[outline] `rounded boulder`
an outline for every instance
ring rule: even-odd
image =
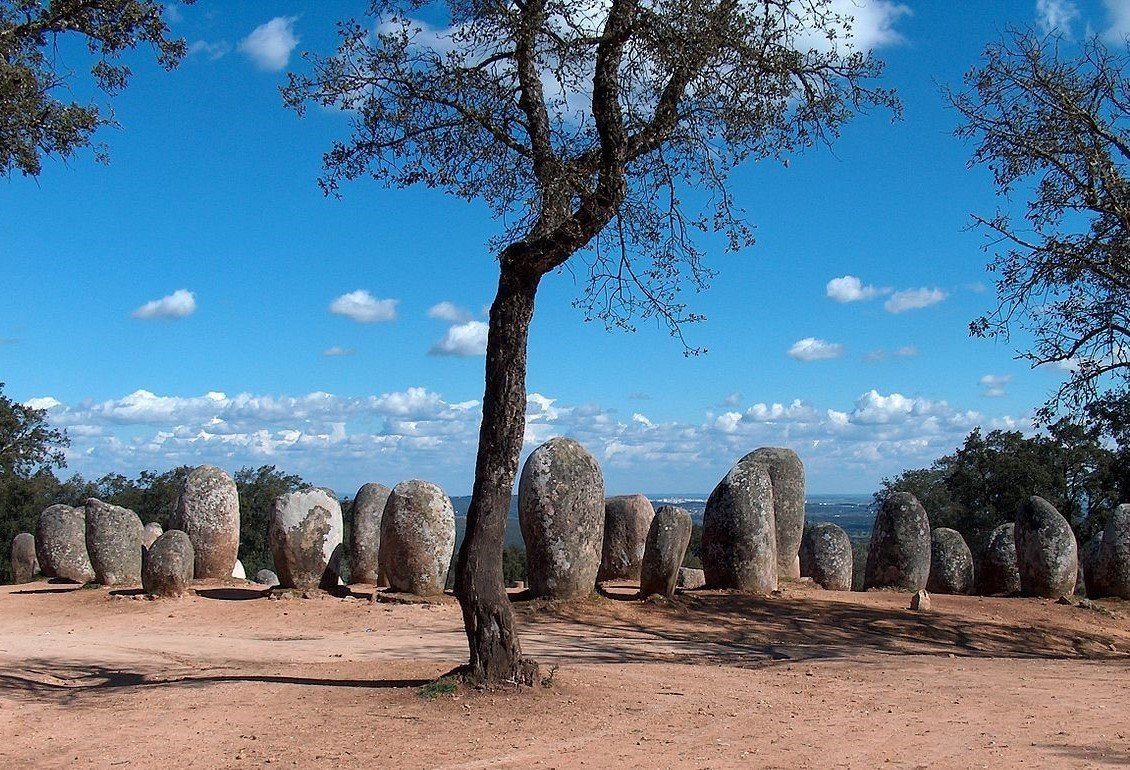
[[[809,525],[805,529],[799,552],[801,577],[811,577],[815,584],[827,590],[842,591],[850,591],[852,586],[853,568],[853,554],[851,539],[842,528],[830,522],[820,522]]]
[[[40,567],[36,552],[35,538],[32,534],[24,532],[16,535],[12,540],[10,555],[10,571],[13,584],[22,584],[32,582],[40,571]]]
[[[597,577],[599,581],[620,579],[639,580],[645,548],[655,511],[649,499],[642,494],[608,497],[604,505],[604,529],[601,562]]]
[[[1021,592],[1029,596],[1056,598],[1073,595],[1078,572],[1078,547],[1070,525],[1052,504],[1040,497],[1034,496],[1023,502],[1017,514],[1015,532],[1016,550]]]
[[[358,490],[352,505],[352,522],[349,541],[349,567],[351,583],[379,584],[379,560],[382,516],[391,492],[389,488],[377,483],[367,483]]]
[[[279,580],[277,576],[273,571],[266,569],[261,569],[256,573],[254,582],[257,584],[264,585],[268,587],[273,587],[279,585]]]
[[[440,487],[427,481],[412,480],[397,484],[390,493],[382,516],[380,539],[380,566],[391,590],[395,592],[426,596],[439,594],[444,591],[455,543],[455,518],[452,503]]]
[[[706,582],[709,587],[735,589],[751,593],[768,594],[778,588],[778,560],[774,514],[772,484],[768,469],[762,462],[744,461],[735,465],[719,483],[708,498],[703,518],[702,556]]]
[[[866,564],[863,588],[890,588],[914,592],[925,588],[929,577],[931,560],[931,534],[927,514],[914,495],[903,492],[894,492],[887,497],[878,511],[871,537]]]
[[[145,553],[142,582],[146,595],[173,598],[182,596],[188,588],[194,576],[194,555],[191,540],[183,531],[172,529],[159,536]]]
[[[801,575],[798,557],[805,527],[805,467],[796,452],[785,447],[762,447],[746,455],[740,462],[750,461],[762,463],[768,469],[772,487],[779,576],[797,580]]]
[[[991,532],[982,558],[976,569],[978,592],[986,596],[1017,594],[1020,590],[1020,578],[1018,569],[1014,522],[1008,522],[998,526]]]
[[[179,529],[187,534],[193,545],[195,562],[194,569],[196,579],[225,578],[231,576],[238,554],[240,534],[240,515],[238,493],[234,480],[222,469],[207,464],[192,470],[186,477],[173,519],[172,528]]]
[[[703,570],[695,568],[681,567],[678,573],[678,587],[689,590],[705,587],[705,575]]]
[[[41,570],[45,576],[82,584],[92,581],[95,577],[88,553],[86,542],[85,508],[57,504],[49,507],[40,514],[37,525],[35,539],[37,555]]]
[[[938,527],[931,532],[931,550],[930,571],[926,589],[931,593],[944,594],[970,594],[974,587],[974,566],[971,552],[962,535],[954,529]]]
[[[1110,515],[1093,558],[1092,571],[1095,575],[1094,579],[1088,581],[1088,595],[1092,598],[1112,597],[1130,599],[1130,504],[1122,504]],[[1091,582],[1094,582],[1095,594],[1091,592]]]
[[[139,517],[130,509],[109,504],[92,497],[85,503],[85,520],[86,544],[96,581],[107,586],[135,584],[141,582],[143,526]]]
[[[667,597],[673,596],[678,583],[679,573],[691,536],[692,522],[690,513],[680,507],[664,506],[658,509],[652,518],[646,539],[640,574],[640,594],[644,597],[657,594]]]
[[[275,500],[268,531],[268,538],[273,561],[281,588],[334,588],[338,583],[343,537],[343,522],[340,504],[334,495],[326,489],[313,488],[283,494]]]
[[[575,440],[557,437],[538,447],[527,459],[520,477],[518,497],[519,521],[527,552],[529,590],[532,596],[546,599],[565,600],[587,595],[593,591],[600,566],[604,531],[604,477],[594,457]]]

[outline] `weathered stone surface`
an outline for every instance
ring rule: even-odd
[[[85,518],[85,507],[74,508],[64,505],[52,505],[40,514],[35,535],[35,544],[41,571],[46,576],[83,584],[91,581],[95,578],[86,547]]]
[[[801,577],[811,577],[815,584],[827,590],[842,591],[850,591],[852,586],[853,568],[853,552],[850,538],[842,528],[830,522],[820,522],[809,525],[805,529],[799,552]]]
[[[381,521],[379,566],[392,591],[421,596],[431,596],[444,592],[455,541],[455,527],[454,510],[450,500],[440,487],[427,481],[413,480],[397,484],[390,493]]]
[[[662,506],[655,513],[649,526],[640,573],[640,592],[642,596],[657,594],[668,597],[673,596],[676,588],[680,570],[691,536],[692,521],[690,513],[680,507]]]
[[[143,527],[143,546],[146,550],[150,548],[157,538],[163,534],[163,528],[158,522],[150,522]]]
[[[691,590],[704,587],[706,583],[704,570],[694,568],[680,567],[678,575],[678,587],[684,589]]]
[[[268,534],[269,543],[280,586],[284,588],[310,589],[319,587],[332,588],[337,586],[343,547],[343,522],[340,504],[332,492],[317,487],[281,495],[275,502]]]
[[[931,558],[931,541],[928,517],[920,503],[911,493],[893,492],[884,502],[877,514],[871,537],[865,571],[864,590],[872,588],[892,588],[908,591],[917,591],[925,587],[929,577]]]
[[[152,596],[175,598],[184,595],[194,576],[194,556],[192,543],[187,534],[179,530],[171,529],[157,538],[145,554],[142,575],[143,591]]]
[[[562,600],[588,595],[593,591],[601,561],[604,524],[604,488],[603,475],[595,459],[575,440],[557,437],[538,447],[528,458],[521,473],[518,498],[519,520],[527,552],[529,591],[533,597]]]
[[[944,594],[970,594],[974,588],[974,566],[971,552],[962,535],[955,530],[948,528],[935,528],[931,534],[931,560],[927,588],[931,593]]]
[[[931,601],[929,593],[924,589],[919,589],[914,595],[911,600],[910,609],[923,612],[931,610]]]
[[[1047,500],[1033,495],[1024,502],[1017,513],[1015,535],[1021,590],[1025,595],[1052,598],[1073,595],[1078,572],[1078,551],[1075,537],[1066,519]]]
[[[702,545],[705,577],[709,587],[736,589],[752,593],[767,594],[777,589],[779,576],[772,484],[767,465],[753,461],[742,461],[735,465],[713,490],[706,504]]]
[[[240,521],[238,491],[232,478],[223,469],[203,464],[188,473],[170,527],[184,531],[192,541],[195,557],[195,579],[226,578],[230,576],[238,556]]]
[[[279,585],[279,580],[277,576],[273,571],[266,569],[260,569],[255,576],[255,583],[271,587]]]
[[[1095,555],[1093,569],[1094,579],[1088,582],[1088,596],[1092,598],[1115,597],[1130,600],[1130,504],[1122,504],[1110,515]],[[1091,592],[1092,581],[1095,592]]]
[[[135,584],[141,582],[142,562],[142,540],[143,526],[139,517],[131,510],[92,498],[85,502],[85,520],[86,544],[96,581],[107,586]]]
[[[805,468],[798,455],[791,449],[780,447],[762,447],[746,455],[740,462],[751,461],[762,463],[768,468],[772,486],[779,576],[795,580],[801,576],[798,555],[804,531],[805,517]]]
[[[1085,546],[1081,548],[1079,555],[1079,567],[1086,595],[1090,598],[1099,598],[1104,589],[1100,581],[1100,577],[1096,568],[1098,563],[1098,557],[1102,546],[1103,532],[1099,532],[1091,538]],[[1076,593],[1079,593],[1080,586],[1077,581]]]
[[[1018,569],[1014,522],[1007,522],[996,527],[991,533],[983,555],[976,569],[976,577],[979,593],[986,596],[1014,594],[1020,592],[1020,578]]]
[[[231,577],[236,579],[245,580],[247,579],[245,568],[240,560],[237,560],[232,570]]]
[[[350,583],[380,584],[379,561],[382,515],[391,492],[389,488],[377,483],[367,483],[360,488],[355,496],[352,508],[352,522],[349,545],[349,561]]]
[[[32,582],[40,571],[38,559],[36,553],[36,545],[34,535],[25,532],[17,534],[12,541],[10,555],[10,570],[13,584],[22,584]]]
[[[641,494],[606,498],[604,508],[605,519],[601,563],[597,578],[600,581],[621,579],[640,580],[642,562],[651,524],[655,511],[649,499]]]

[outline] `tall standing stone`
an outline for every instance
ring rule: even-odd
[[[343,537],[343,522],[340,504],[332,492],[318,487],[282,494],[275,502],[269,527],[268,536],[273,561],[281,587],[302,589],[317,588],[331,589],[338,584]]]
[[[768,469],[772,485],[779,576],[797,580],[801,575],[798,556],[804,531],[805,517],[805,467],[795,451],[783,447],[762,447],[746,455],[740,462],[752,461],[764,464]]]
[[[11,543],[10,562],[9,561],[12,580],[13,584],[22,584],[32,582],[40,571],[40,568],[36,553],[36,545],[34,536],[25,532],[16,535]]]
[[[455,543],[455,522],[453,504],[440,487],[427,481],[413,480],[397,484],[390,493],[381,520],[380,547],[380,568],[392,591],[425,596],[439,594],[444,591]]]
[[[1092,561],[1091,570],[1094,574],[1094,578],[1088,580],[1088,594],[1091,598],[1114,597],[1130,600],[1130,504],[1121,504],[1111,515],[1106,524]],[[1095,586],[1092,594],[1092,582]]]
[[[601,563],[597,579],[601,581],[618,579],[639,580],[645,547],[655,511],[649,499],[641,494],[607,497],[604,507],[605,517]]]
[[[976,576],[979,593],[990,596],[1017,594],[1020,590],[1020,578],[1018,566],[1014,522],[1007,522],[996,527],[991,533],[982,558],[976,569]]]
[[[931,532],[931,562],[927,589],[930,593],[945,594],[970,594],[974,587],[974,566],[971,552],[962,535],[954,529],[938,527]]]
[[[767,594],[777,589],[779,571],[772,483],[767,466],[761,462],[743,461],[736,464],[713,490],[706,504],[703,522],[703,563],[707,586],[714,588],[730,588],[752,593]]]
[[[679,574],[691,536],[692,522],[689,512],[681,508],[672,506],[662,506],[653,516],[646,539],[640,574],[640,592],[643,597],[658,594],[667,597],[673,596],[677,585]]]
[[[1078,570],[1078,550],[1076,540],[1069,524],[1053,505],[1041,497],[1033,496],[1024,501],[1017,514],[1015,533],[1018,566],[1022,594],[1053,599],[1074,594]]]
[[[143,589],[148,595],[172,598],[183,596],[194,576],[194,558],[193,547],[187,534],[181,531],[172,529],[158,537],[149,548],[145,554],[142,576]]]
[[[109,504],[95,498],[86,500],[85,510],[86,544],[96,581],[107,586],[140,583],[142,570],[142,544],[143,526],[139,517],[132,510]]]
[[[95,575],[87,550],[86,539],[85,508],[57,504],[49,507],[41,513],[37,524],[35,541],[37,554],[41,570],[46,577],[54,577],[83,585],[95,579]]]
[[[931,560],[931,534],[927,514],[914,495],[903,492],[894,492],[887,497],[877,514],[871,537],[865,571],[864,590],[872,588],[891,588],[914,592],[925,588],[929,577]]]
[[[192,542],[195,561],[194,569],[195,579],[226,578],[231,576],[238,556],[240,523],[238,491],[233,479],[223,470],[214,466],[202,465],[192,470],[186,478],[170,528],[183,530]]]
[[[366,483],[358,491],[352,504],[352,522],[349,541],[349,561],[350,583],[380,584],[379,561],[382,515],[391,492],[387,487],[377,483]]]
[[[806,526],[799,551],[800,569],[801,576],[809,577],[819,586],[827,590],[840,591],[850,591],[852,587],[853,569],[853,553],[851,539],[842,528],[830,522],[819,522]]]
[[[518,499],[519,521],[527,551],[529,590],[532,596],[549,599],[565,600],[587,595],[593,591],[601,561],[604,524],[604,486],[602,473],[595,459],[575,440],[557,437],[538,447],[527,459],[520,477]]]

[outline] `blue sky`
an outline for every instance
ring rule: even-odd
[[[496,282],[496,264],[484,246],[496,228],[483,209],[428,190],[391,191],[364,180],[345,187],[343,200],[324,199],[316,185],[322,152],[347,130],[345,115],[315,108],[302,120],[283,108],[277,88],[304,50],[331,52],[336,18],[364,12],[364,2],[201,2],[169,11],[172,29],[190,42],[193,53],[170,75],[138,56],[134,82],[113,104],[121,129],[102,132],[112,162],[99,166],[88,153],[67,163],[48,162],[40,178],[0,180],[0,251],[7,287],[0,297],[0,375],[10,396],[43,407],[73,435],[69,467],[90,476],[209,461],[229,468],[272,462],[346,494],[366,482],[429,477],[459,495],[470,489],[482,378],[481,325]],[[762,444],[793,445],[807,462],[812,492],[870,492],[881,477],[949,452],[974,425],[1027,428],[1032,411],[1060,381],[1056,371],[1030,371],[1008,344],[969,339],[967,323],[994,302],[980,234],[967,230],[971,212],[991,213],[998,205],[986,170],[965,168],[970,149],[952,136],[956,118],[941,96],[1008,25],[1051,24],[1077,39],[1089,31],[1115,38],[1130,31],[1130,1],[895,2],[855,0],[858,33],[888,64],[886,82],[898,89],[906,110],[900,123],[881,113],[853,120],[834,147],[738,170],[732,188],[756,229],[758,244],[738,254],[710,254],[718,278],[691,303],[709,319],[687,333],[710,353],[689,360],[663,331],[643,323],[635,334],[609,333],[571,307],[580,287],[568,270],[543,281],[531,339],[529,449],[556,433],[577,436],[603,464],[608,491],[708,491],[736,458]]]

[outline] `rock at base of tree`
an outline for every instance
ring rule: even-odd
[[[942,594],[970,594],[974,587],[974,566],[971,552],[962,535],[954,529],[938,527],[931,532],[931,564],[927,588],[931,593]]]
[[[1024,502],[1017,513],[1015,535],[1018,567],[1022,593],[1029,596],[1056,598],[1073,595],[1078,572],[1078,551],[1074,534],[1065,518],[1045,499],[1033,495]]]
[[[318,487],[282,494],[275,502],[269,527],[268,538],[273,562],[281,587],[298,589],[331,588],[338,584],[343,537],[343,522],[340,504],[332,492]]]
[[[871,537],[866,565],[863,589],[890,588],[907,591],[917,591],[926,587],[929,576],[931,559],[931,535],[927,514],[914,495],[903,492],[894,492],[887,497],[877,514]]]
[[[614,580],[639,580],[646,541],[655,511],[649,499],[641,494],[608,497],[604,504],[604,529],[601,562],[597,577],[597,581]]]
[[[426,481],[412,480],[397,484],[390,493],[382,516],[379,559],[382,574],[387,578],[391,592],[434,597],[444,591],[455,543],[455,520],[452,502],[439,486]]]
[[[931,610],[931,603],[930,594],[924,589],[919,589],[913,596],[910,605],[910,609],[923,612]]]
[[[1102,534],[1093,556],[1091,570],[1093,576],[1088,582],[1088,597],[1093,598],[1112,597],[1126,599],[1130,599],[1130,504],[1122,504],[1112,513]]]
[[[704,587],[706,583],[705,574],[703,570],[694,568],[680,567],[678,577],[678,587],[688,590],[698,589]]]
[[[194,556],[192,543],[187,534],[181,531],[172,529],[159,536],[145,553],[142,583],[145,593],[151,596],[174,598],[184,595],[193,579],[194,571]]]
[[[150,522],[144,526],[143,533],[143,539],[142,543],[144,548],[148,550],[156,540],[163,532],[162,526],[156,522]]]
[[[976,577],[979,593],[988,596],[1017,594],[1020,590],[1020,578],[1017,560],[1014,522],[1007,522],[996,527],[991,533],[982,558],[976,569]]]
[[[640,573],[640,593],[644,596],[658,594],[667,597],[674,596],[681,566],[690,541],[692,524],[691,516],[686,510],[672,506],[663,506],[656,511],[649,526]]]
[[[575,440],[557,437],[540,446],[527,458],[520,477],[518,497],[519,522],[526,547],[529,591],[532,597],[555,600],[567,600],[590,595],[594,589],[601,562],[605,515],[603,475],[597,462],[588,451]]]
[[[389,488],[377,483],[366,483],[358,490],[352,505],[352,522],[349,541],[349,565],[350,583],[380,584],[379,558],[382,516],[391,492]]]
[[[62,505],[52,505],[41,513],[38,520],[35,536],[37,555],[41,570],[45,576],[82,584],[92,581],[95,577],[86,546],[85,508]]]
[[[802,577],[811,578],[816,585],[827,590],[840,591],[850,591],[852,586],[853,570],[853,553],[851,539],[842,528],[830,522],[820,522],[806,526],[800,549],[800,573]]]
[[[273,571],[266,569],[260,569],[255,576],[255,583],[269,587],[273,587],[279,585],[279,579]]]
[[[754,461],[743,461],[736,464],[719,483],[708,499],[703,517],[702,558],[708,587],[735,589],[746,592],[767,595],[778,589],[778,565],[772,484],[766,464]]]
[[[123,507],[108,504],[95,498],[86,500],[85,511],[86,544],[96,581],[107,586],[134,584],[140,583],[142,568],[142,536],[144,527],[136,513]]]
[[[247,578],[245,569],[241,561],[237,560],[232,571],[231,576],[233,579],[246,580]]]
[[[786,579],[796,579],[801,577],[798,555],[805,526],[805,467],[796,452],[785,447],[762,447],[746,455],[740,462],[749,461],[759,462],[767,466],[772,484],[779,577]]]
[[[194,568],[196,579],[229,578],[238,557],[240,518],[238,490],[232,477],[220,468],[202,464],[187,475],[170,527],[184,531],[192,541],[196,562]]]
[[[36,553],[36,543],[33,535],[25,532],[17,534],[12,541],[10,556],[10,571],[13,584],[22,584],[32,582],[41,570]]]

